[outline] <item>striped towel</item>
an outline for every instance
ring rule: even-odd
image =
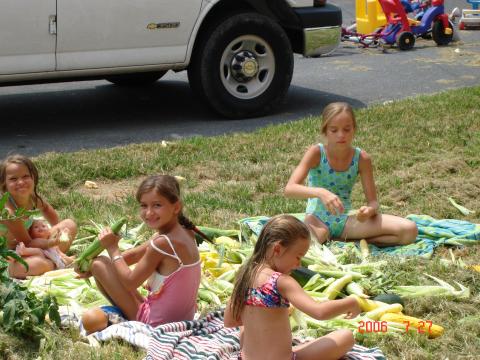
[[[229,360],[232,354],[238,352],[240,348],[239,333],[238,328],[225,328],[223,324],[223,311],[217,311],[209,314],[204,318],[196,320],[171,323],[158,326],[153,332],[148,346],[146,360],[193,359],[217,360],[224,359]]]
[[[147,350],[146,360],[192,359],[197,360],[236,360],[240,349],[239,334],[238,328],[224,328],[223,323],[223,311],[217,311],[209,314],[205,317],[194,321],[184,321],[166,324],[154,328],[146,324],[134,321],[130,321],[110,326],[106,329],[88,336],[100,341],[104,341],[114,338],[120,338],[136,346]],[[384,354],[377,348],[370,349],[356,344],[353,349],[345,356],[343,360],[385,360]]]

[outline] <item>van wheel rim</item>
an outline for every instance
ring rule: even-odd
[[[243,35],[230,42],[225,48],[222,55],[220,65],[220,77],[225,88],[232,96],[242,99],[252,99],[258,97],[268,89],[273,79],[275,72],[275,57],[272,49],[264,39],[254,35]]]

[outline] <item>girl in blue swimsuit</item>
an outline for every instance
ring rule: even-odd
[[[407,219],[378,213],[378,205],[371,158],[366,152],[352,145],[354,135],[357,127],[355,117],[351,106],[346,103],[332,103],[325,107],[322,115],[323,119],[320,131],[325,138],[325,144],[317,144],[310,147],[304,155],[301,161],[292,174],[285,189],[285,195],[293,198],[308,199],[305,222],[310,228],[321,244],[328,239],[352,240],[363,239],[378,246],[402,245],[412,243],[417,237],[417,228],[415,223]],[[351,210],[350,196],[358,174],[360,177],[367,203],[359,208],[354,216],[347,213]]]
[[[252,255],[239,271],[231,298],[225,310],[224,321],[226,327],[242,326],[242,346],[240,357],[247,360],[265,360],[318,359],[327,360],[340,358],[354,346],[353,333],[349,330],[338,330],[310,342],[292,347],[292,337],[289,319],[289,305],[319,320],[332,318],[338,315],[346,313],[348,317],[355,317],[360,311],[357,301],[352,297],[320,303],[311,298],[289,274],[294,269],[300,266],[300,261],[307,251],[310,244],[309,230],[301,221],[290,215],[278,215],[269,220],[261,232]]]

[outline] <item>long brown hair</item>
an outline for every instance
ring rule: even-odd
[[[248,294],[249,288],[253,287],[253,284],[259,270],[268,261],[267,256],[268,250],[276,243],[288,248],[298,240],[303,239],[310,239],[309,231],[306,225],[292,215],[283,214],[272,217],[264,226],[255,245],[254,250],[252,255],[240,269],[237,275],[234,288],[231,299],[231,304],[232,314],[235,319],[239,319],[245,305],[245,300]]]
[[[180,185],[174,176],[166,175],[152,175],[143,180],[136,192],[136,198],[139,203],[142,196],[143,195],[153,190],[158,194],[164,197],[173,204],[174,203],[181,200],[180,191]],[[197,233],[206,240],[210,240],[184,215],[182,211],[180,211],[178,218],[179,223],[187,230],[191,230]]]
[[[39,179],[38,171],[36,167],[31,159],[25,156],[19,154],[15,154],[11,155],[4,159],[0,165],[0,189],[3,193],[7,192],[6,185],[6,169],[8,165],[13,164],[22,165],[26,166],[33,180],[34,184],[34,192],[32,196],[32,200],[35,206],[37,206],[39,200],[43,204],[43,199],[39,195],[37,191],[37,187]]]

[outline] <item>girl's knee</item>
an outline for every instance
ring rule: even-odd
[[[327,227],[321,223],[321,221],[313,215],[308,213],[305,217],[305,221],[304,222],[308,225],[311,232],[313,232],[319,243],[321,244],[328,240],[329,235],[329,231]]]
[[[338,330],[338,337],[340,341],[339,345],[347,351],[349,351],[354,346],[355,342],[353,332],[349,330],[345,329],[340,329],[342,330]]]
[[[62,221],[61,222],[62,228],[68,228],[69,231],[72,237],[73,237],[76,235],[77,231],[77,226],[74,220],[70,219],[66,219]]]
[[[92,274],[95,278],[100,277],[100,279],[104,275],[108,273],[108,269],[111,263],[110,259],[104,256],[99,256],[94,259],[93,260],[91,265],[90,270]]]
[[[407,245],[412,243],[416,240],[418,233],[418,229],[416,223],[412,221],[408,220],[407,221],[404,225],[402,231],[400,235],[400,241],[402,245]]]

